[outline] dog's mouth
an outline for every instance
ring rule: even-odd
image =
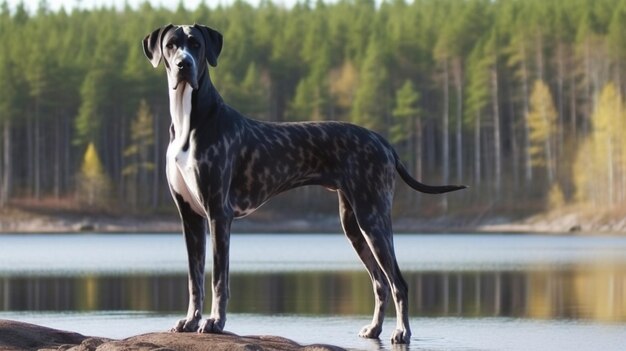
[[[177,90],[180,85],[186,83],[190,85],[194,90],[198,90],[198,81],[194,74],[187,74],[179,73],[174,81],[174,85],[172,87],[173,90]]]
[[[195,68],[189,67],[190,68],[173,71],[168,72],[169,78],[170,83],[173,90],[177,90],[180,86],[186,83],[190,85],[194,90],[197,90],[199,86],[199,82],[197,72]]]

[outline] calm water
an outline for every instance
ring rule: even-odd
[[[395,242],[398,261],[410,288],[410,309],[414,337],[410,350],[431,349],[552,350],[556,349],[621,350],[626,349],[626,238],[604,237],[565,237],[516,235],[396,235]],[[187,311],[186,252],[182,236],[175,235],[1,235],[0,240],[0,318],[14,319],[94,335],[121,338],[140,333],[167,329]],[[355,333],[368,322],[374,304],[369,279],[346,239],[340,235],[233,235],[231,249],[231,298],[227,329],[238,334],[272,334],[287,337],[303,343],[324,342],[351,348],[372,350],[390,348],[388,339],[395,322],[391,313],[380,343],[358,338]]]

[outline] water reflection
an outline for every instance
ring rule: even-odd
[[[545,319],[584,319],[621,322],[626,321],[626,265],[595,265],[537,269],[527,271],[455,272],[405,272],[405,278],[410,286],[410,311],[412,316],[442,316],[483,317],[500,316]],[[186,276],[181,274],[164,275],[131,275],[119,276],[101,275],[68,277],[42,276],[19,277],[15,276],[0,277],[0,303],[3,311],[129,311],[184,312],[187,305]],[[373,300],[369,278],[364,272],[336,271],[335,272],[233,273],[231,277],[231,300],[229,312],[268,314],[347,315],[368,315],[372,312]]]

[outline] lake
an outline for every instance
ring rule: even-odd
[[[497,235],[418,235],[400,234],[394,238],[398,261],[409,287],[412,340],[409,350],[555,350],[623,350],[626,346],[626,238],[589,236]],[[19,320],[96,336],[122,338],[140,333],[166,330],[185,314],[187,305],[186,252],[182,235],[149,234],[133,235],[111,234],[74,235],[0,235],[0,318]],[[270,334],[283,336],[304,343],[328,343],[354,349],[375,350],[393,348],[388,340],[395,323],[391,306],[380,342],[358,338],[357,333],[370,320],[374,301],[369,278],[345,237],[338,234],[233,234],[231,248],[231,296],[226,330],[243,335]]]

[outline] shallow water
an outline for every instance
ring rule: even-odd
[[[626,345],[626,238],[608,237],[563,237],[524,235],[396,235],[395,243],[399,264],[410,287],[410,309],[413,338],[410,349],[515,349],[524,350],[584,349],[620,350]],[[120,338],[143,332],[166,330],[187,311],[186,252],[180,235],[2,235],[0,241],[0,318],[14,319],[93,335]],[[387,319],[380,344],[356,337],[359,328],[369,321],[373,300],[369,279],[346,239],[340,235],[250,235],[233,235],[231,250],[231,297],[227,330],[243,335],[272,334],[287,337],[302,343],[329,343],[356,349],[390,348],[388,340],[394,325],[392,313]]]
[[[585,321],[541,320],[505,318],[457,318],[449,317],[425,318],[415,317],[411,318],[413,333],[411,344],[406,348],[393,347],[388,340],[395,322],[388,318],[380,341],[363,339],[356,336],[356,331],[369,322],[369,318],[365,316],[315,316],[283,315],[273,316],[253,314],[230,314],[229,318],[230,330],[240,335],[278,335],[292,339],[304,344],[329,343],[356,350],[553,350],[624,350],[626,327],[620,324],[601,324]],[[85,335],[105,335],[114,338],[122,338],[143,333],[162,331],[181,315],[118,312],[112,313],[10,313],[0,312],[0,317],[80,332]]]

